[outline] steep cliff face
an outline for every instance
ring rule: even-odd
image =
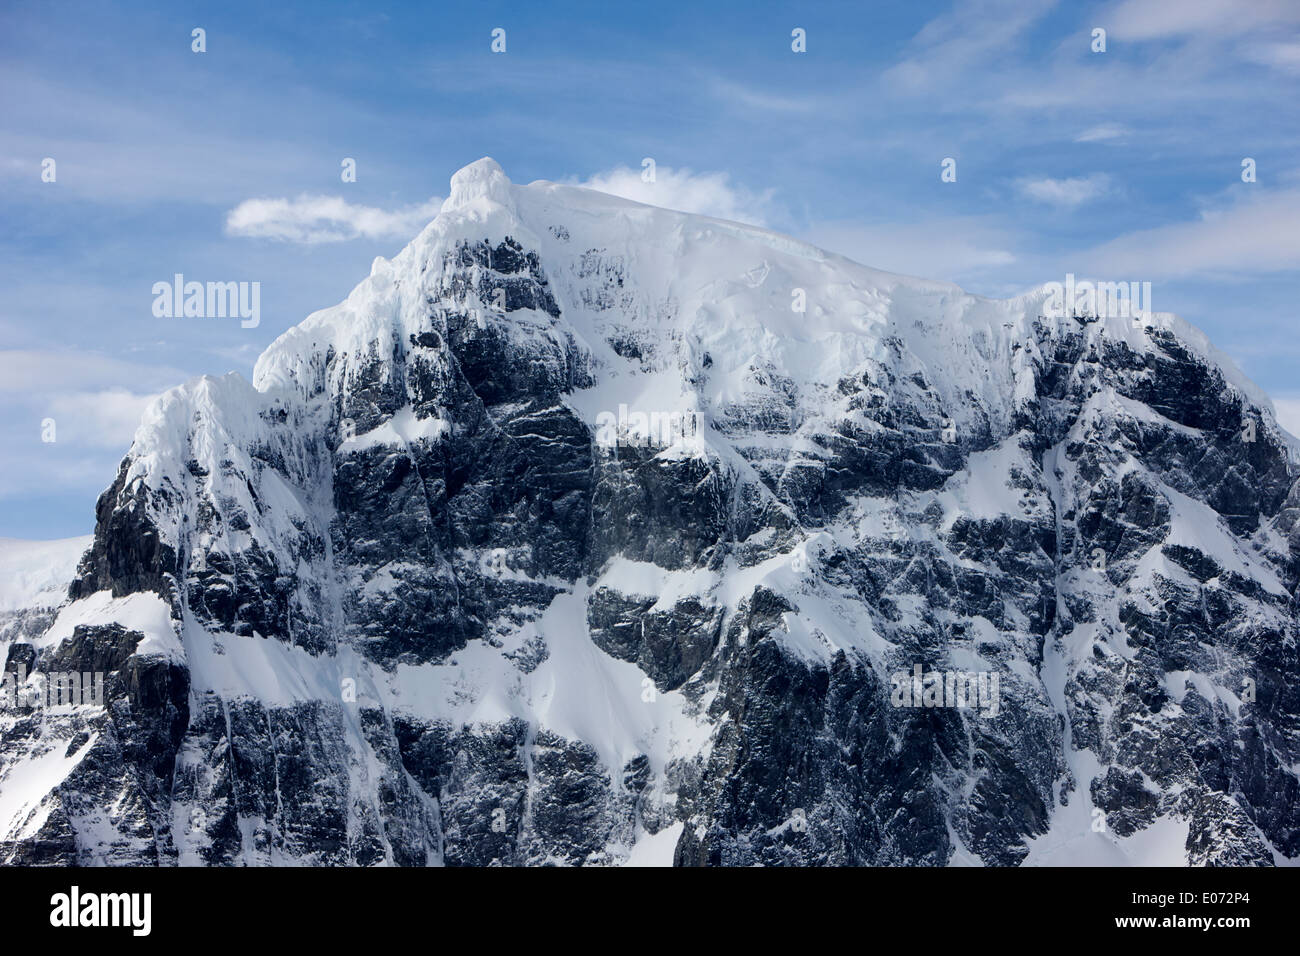
[[[1268,400],[1179,319],[1053,316],[1045,290],[1007,301],[980,300],[950,285],[883,274],[775,234],[546,183],[515,187],[490,159],[457,172],[443,212],[392,262],[380,259],[347,300],[283,334],[259,360],[252,385],[234,374],[173,389],[151,409],[98,512],[95,538],[55,619],[7,654],[29,654],[37,671],[108,670],[107,705],[0,714],[0,853],[22,862],[401,864],[1008,864],[1041,862],[1271,864],[1300,856],[1300,662],[1297,657],[1300,509],[1296,441],[1276,427]],[[980,675],[978,706],[936,706],[917,670]]]

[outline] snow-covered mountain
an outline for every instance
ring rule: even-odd
[[[252,385],[233,373],[172,389],[151,408],[98,511],[95,537],[55,618],[26,644],[8,638],[7,661],[29,657],[40,671],[108,670],[108,706],[0,713],[0,853],[7,862],[329,864],[1278,864],[1300,857],[1300,687],[1296,595],[1300,574],[1300,446],[1276,425],[1269,401],[1195,330],[1169,314],[1133,319],[1055,316],[1045,289],[1004,302],[969,296],[953,285],[881,273],[777,234],[545,182],[516,186],[487,158],[457,172],[440,215],[393,260],[378,259],[347,300],[286,332],[259,358]],[[899,693],[928,699],[933,681],[896,678],[919,670],[980,675],[984,706],[900,706]]]

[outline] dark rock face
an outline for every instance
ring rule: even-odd
[[[446,852],[443,863],[455,866],[524,865],[578,865],[610,862],[607,846],[615,836],[629,837],[633,808],[628,797],[614,792],[608,773],[591,747],[545,731],[536,732],[521,720],[511,720],[479,733],[456,732],[444,724],[398,723],[398,733],[403,761],[425,792],[438,795]]]
[[[655,598],[630,599],[609,588],[599,588],[590,597],[588,607],[588,627],[594,644],[613,657],[635,663],[663,690],[675,690],[697,673],[714,652],[719,639],[723,616],[721,608],[704,605],[693,596],[678,602],[669,610],[654,610]]]
[[[458,567],[458,553],[489,550],[502,554],[499,566],[536,576],[557,575],[571,581],[585,567],[592,480],[590,433],[559,396],[585,381],[568,351],[539,336],[520,353],[516,342],[483,317],[491,310],[446,310],[436,303],[472,295],[484,302],[502,301],[506,312],[526,308],[558,315],[536,256],[509,239],[497,246],[461,244],[443,257],[442,281],[426,299],[428,318],[438,329],[412,336],[410,351],[387,362],[374,357],[348,378],[349,397],[339,403],[338,419],[360,434],[374,429],[409,404],[417,417],[442,421],[444,438],[401,446],[380,446],[354,451],[341,433],[333,476],[335,519],[332,531],[334,554],[368,583],[384,568],[391,581],[382,588],[365,588],[348,611],[357,637],[371,645],[370,656],[381,661],[438,659],[485,634],[486,616],[507,597],[544,607],[556,588],[539,584],[506,585],[484,578],[480,568]]]
[[[157,492],[139,485],[128,489],[126,482],[130,461],[123,460],[114,484],[99,497],[96,507],[96,531],[92,548],[85,556],[69,589],[69,597],[74,600],[108,589],[117,597],[140,591],[155,590],[163,586],[165,575],[175,570],[176,554],[161,538],[148,513],[153,508],[173,506],[178,503],[179,493],[170,484]]]
[[[6,720],[0,739],[0,751],[17,764],[7,768],[12,774],[24,771],[21,761],[47,756],[63,746],[65,758],[79,758],[67,776],[48,795],[45,806],[34,810],[22,821],[30,836],[2,845],[6,859],[16,863],[104,864],[127,863],[166,864],[177,859],[172,839],[171,794],[177,754],[190,717],[187,670],[163,660],[134,654],[142,636],[115,625],[77,627],[72,637],[31,659],[37,674],[46,679],[59,672],[105,674],[103,706],[64,708],[46,713],[40,708],[20,709],[16,720]],[[112,830],[112,838],[89,848],[80,834],[97,827]]]
[[[601,461],[591,507],[608,521],[593,522],[592,537],[593,562],[597,567],[617,555],[674,569],[710,564],[727,537],[727,501],[734,480],[714,466],[694,460],[668,461],[658,460],[651,449],[621,449],[617,461]]]
[[[599,241],[584,244],[578,219],[525,234],[447,240],[370,279],[374,306],[350,305],[349,324],[382,318],[360,339],[305,323],[299,349],[259,392],[230,377],[186,386],[163,409],[174,428],[169,459],[129,457],[98,505],[96,539],[68,593],[90,619],[59,640],[48,610],[0,621],[11,667],[108,673],[105,706],[0,716],[0,788],[57,747],[69,764],[1,835],[7,863],[611,865],[648,846],[676,865],[1019,865],[1107,851],[1114,863],[1151,828],[1186,828],[1184,863],[1262,866],[1300,854],[1300,681],[1295,593],[1300,580],[1300,491],[1286,437],[1226,374],[1171,331],[1024,318],[999,340],[996,323],[938,360],[928,343],[955,332],[893,320],[852,372],[823,383],[768,359],[728,359],[708,328],[646,324],[679,308],[670,295],[640,291],[635,263]],[[587,395],[664,375],[714,401],[697,450],[600,439]],[[992,701],[923,704],[922,672],[996,676]],[[158,609],[140,632],[123,600]]]

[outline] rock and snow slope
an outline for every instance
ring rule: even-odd
[[[1002,302],[967,295],[955,286],[880,273],[774,233],[543,182],[517,187],[487,158],[458,172],[441,214],[392,261],[380,259],[348,299],[283,334],[258,361],[252,386],[237,375],[201,379],[167,393],[149,411],[112,487],[99,499],[95,540],[49,628],[8,650],[48,670],[109,669],[108,707],[0,715],[0,850],[8,861],[114,863],[574,863],[783,864],[1276,863],[1300,856],[1300,661],[1296,660],[1300,501],[1294,440],[1276,427],[1269,401],[1182,321],[1044,317],[1045,290]],[[892,706],[890,675],[916,666],[997,676],[996,711]]]

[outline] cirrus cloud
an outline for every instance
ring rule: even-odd
[[[1076,136],[1074,142],[1078,143],[1115,141],[1125,138],[1129,132],[1128,128],[1116,123],[1103,123],[1091,127]]]
[[[645,182],[640,171],[621,166],[596,174],[585,180],[570,180],[569,184],[589,188],[645,204],[759,226],[766,225],[771,212],[772,190],[756,193],[732,183],[729,173],[716,171],[696,173],[687,168],[675,169],[660,165],[656,167],[654,181]]]
[[[1197,0],[1193,4],[1183,0],[1124,0],[1109,11],[1108,20],[1112,34],[1124,39],[1145,40],[1200,34],[1223,36],[1300,22],[1300,8],[1291,0],[1254,0],[1250,3],[1242,3],[1238,0]]]
[[[359,239],[409,239],[419,232],[439,211],[442,200],[433,198],[424,203],[391,210],[351,203],[339,197],[322,195],[301,195],[295,199],[277,198],[246,199],[228,213],[225,226],[228,235],[272,239],[288,242],[312,244]]]
[[[1085,177],[1063,178],[1022,179],[1018,181],[1018,187],[1023,194],[1033,200],[1059,206],[1072,207],[1077,206],[1106,194],[1110,188],[1110,178],[1104,174],[1093,174]]]
[[[1121,272],[1161,278],[1215,273],[1239,276],[1300,270],[1300,233],[1295,224],[1300,221],[1300,189],[1266,191],[1224,208],[1206,209],[1199,218],[1129,233],[1094,248],[1086,257],[1089,266],[1100,274]]]

